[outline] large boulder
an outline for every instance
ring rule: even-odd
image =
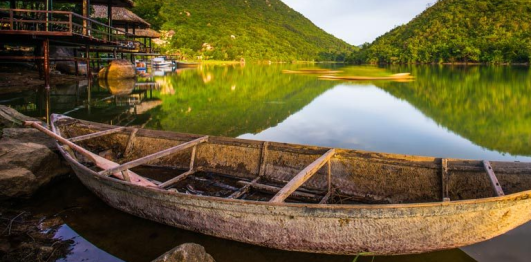
[[[119,60],[115,60],[111,61],[109,65],[103,68],[99,71],[98,78],[101,79],[130,79],[135,78],[136,74],[136,69],[134,65],[130,61],[121,59]]]
[[[0,198],[25,197],[31,196],[37,189],[46,184],[56,177],[70,173],[70,168],[64,165],[58,155],[44,145],[28,142],[22,142],[17,140],[7,139],[3,138],[0,142]]]
[[[36,129],[30,128],[4,128],[2,137],[4,140],[8,139],[12,141],[18,141],[22,143],[29,142],[46,146],[49,149],[53,151],[58,151],[57,146],[56,148],[55,140],[51,138],[45,134]]]
[[[74,58],[74,51],[70,48],[64,47],[50,46],[50,57],[55,58]],[[59,61],[55,63],[55,69],[65,74],[76,74],[75,65],[76,62],[72,61]],[[86,63],[82,63],[78,62],[78,74],[82,75],[86,75]]]
[[[204,247],[200,245],[192,243],[187,243],[179,246],[165,253],[156,259],[151,262],[215,262],[212,256],[206,252]]]

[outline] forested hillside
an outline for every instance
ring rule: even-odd
[[[333,60],[342,61],[355,48],[327,33],[315,25],[299,13],[289,7],[279,0],[137,0],[134,12],[149,21],[156,29],[171,30],[175,32],[164,49],[182,53],[189,57],[196,56],[201,56],[205,59],[230,60],[245,59],[281,61],[306,60]]]
[[[352,61],[364,63],[438,63],[449,62],[524,63],[529,62],[531,55],[531,0],[440,0],[407,24],[396,28],[375,40],[373,43],[364,45],[362,49],[349,58]]]

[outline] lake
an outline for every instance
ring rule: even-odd
[[[400,66],[383,68],[362,66],[322,65],[252,65],[202,66],[196,69],[147,72],[135,82],[87,82],[53,87],[51,91],[29,90],[0,95],[0,104],[7,104],[27,115],[44,118],[48,112],[63,113],[77,118],[118,125],[132,125],[162,130],[354,149],[402,154],[423,155],[439,157],[515,161],[531,161],[531,75],[529,67],[445,66]],[[130,216],[106,206],[81,185],[76,178],[71,177],[44,191],[33,201],[24,205],[36,212],[61,212],[66,223],[58,232],[58,236],[76,239],[72,254],[63,261],[78,261],[84,258],[101,261],[149,261],[180,243],[193,242],[204,245],[217,261],[352,261],[354,257],[305,254],[267,249],[201,235],[168,227]],[[466,248],[411,256],[377,257],[374,261],[527,261],[531,254],[528,241],[531,236],[531,224],[527,224],[498,238]],[[415,78],[408,82],[379,81],[359,82],[322,81],[315,75],[285,74],[281,71],[313,67],[332,68],[350,75],[368,75],[379,76],[409,71]],[[364,258],[357,261],[371,261],[373,258]]]

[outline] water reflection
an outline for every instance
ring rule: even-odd
[[[343,68],[349,74],[385,74],[411,72],[416,78],[414,82],[339,82],[321,81],[315,76],[281,74],[283,69],[297,69],[305,66],[290,65],[280,66],[248,66],[205,67],[144,74],[134,83],[80,83],[55,87],[50,90],[28,90],[0,96],[0,103],[10,105],[25,114],[36,117],[46,116],[47,112],[64,113],[73,117],[117,125],[136,125],[154,129],[202,134],[227,136],[376,151],[458,158],[521,160],[530,161],[531,115],[531,75],[528,68],[494,67],[437,67]],[[67,225],[92,244],[121,259],[128,261],[147,261],[183,242],[196,242],[206,246],[218,261],[352,261],[353,257],[325,256],[276,251],[209,237],[164,226],[126,215],[108,207],[82,187],[77,180],[71,179],[55,194],[41,199],[50,203],[42,206],[43,210],[69,206],[81,206],[82,210],[69,212],[65,218]],[[510,252],[513,257],[526,258],[528,232],[518,228],[516,236],[510,234],[466,249],[477,257],[482,253],[495,253],[500,257]],[[458,249],[422,255],[384,258],[378,257],[376,261],[470,261],[469,257]],[[495,252],[492,246],[502,246],[505,250]],[[146,242],[152,243],[146,248]]]

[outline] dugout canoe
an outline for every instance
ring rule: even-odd
[[[419,253],[465,246],[495,237],[529,221],[531,217],[531,164],[518,162],[497,162],[451,159],[370,152],[187,134],[112,126],[84,121],[53,114],[51,134],[64,141],[58,144],[59,149],[84,185],[111,206],[130,214],[172,226],[226,239],[272,248],[293,251],[333,254],[393,255]],[[97,155],[103,155],[112,160],[104,165],[93,165]],[[93,153],[78,153],[87,148]]]

